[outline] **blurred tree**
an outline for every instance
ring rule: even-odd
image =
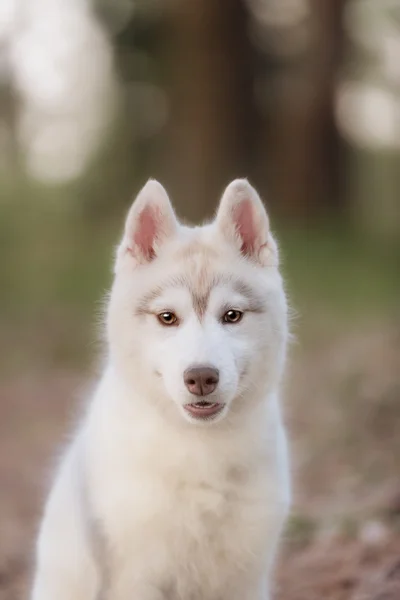
[[[273,189],[269,199],[284,215],[296,218],[315,214],[341,202],[341,142],[337,130],[334,113],[336,81],[344,39],[342,22],[345,0],[295,0],[191,0],[165,0],[159,3],[159,18],[146,29],[140,27],[137,13],[133,15],[131,23],[119,40],[124,40],[124,54],[128,43],[133,49],[138,31],[149,50],[149,40],[153,40],[152,57],[160,67],[161,82],[167,94],[168,114],[166,125],[149,144],[138,141],[149,159],[142,161],[142,173],[159,177],[166,183],[183,216],[196,220],[208,215],[224,185],[234,177],[249,176],[266,196],[266,190]],[[260,78],[263,82],[264,91],[261,98],[257,91]],[[254,35],[254,24],[258,29],[258,43]],[[159,41],[154,43],[155,28]],[[150,107],[142,107],[142,116]]]
[[[269,136],[262,152],[262,160],[268,160],[271,164],[269,170],[273,192],[285,216],[292,218],[303,218],[320,214],[331,206],[337,207],[342,202],[341,185],[342,178],[341,143],[335,120],[335,94],[338,71],[341,65],[342,50],[344,41],[342,21],[346,0],[310,0],[308,7],[308,18],[306,23],[299,21],[292,26],[287,35],[292,40],[293,50],[290,54],[286,48],[278,45],[271,53],[271,59],[278,64],[270,85],[273,101],[270,111],[273,116],[268,132]],[[294,27],[303,28],[303,34],[299,39],[299,46],[296,52]]]
[[[182,208],[183,215],[195,221],[209,214],[215,205],[216,198],[230,179],[240,176],[251,176],[255,159],[255,139],[258,127],[258,115],[254,105],[254,52],[248,36],[248,14],[245,4],[240,0],[176,0],[170,3],[166,16],[164,41],[167,87],[171,112],[163,144],[162,170],[164,179]]]

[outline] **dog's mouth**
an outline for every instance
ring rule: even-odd
[[[218,403],[213,403],[205,401],[200,401],[196,403],[192,403],[184,405],[185,410],[193,417],[197,419],[208,419],[215,416],[221,412],[224,408],[224,404]]]

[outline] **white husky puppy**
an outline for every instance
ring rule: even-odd
[[[290,492],[286,441],[279,410],[279,387],[284,365],[287,340],[287,306],[278,264],[277,248],[269,229],[269,220],[259,196],[246,180],[236,180],[226,188],[214,223],[193,229],[179,225],[164,188],[154,180],[146,183],[128,214],[124,235],[117,252],[115,275],[107,312],[108,361],[84,419],[64,459],[49,498],[38,541],[38,557],[32,600],[266,600],[269,596],[270,569],[288,508]]]

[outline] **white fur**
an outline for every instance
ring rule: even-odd
[[[229,185],[214,223],[190,230],[176,223],[166,192],[155,182],[148,183],[128,217],[124,237],[117,254],[116,274],[108,307],[107,324],[109,351],[108,362],[85,417],[63,461],[47,505],[38,542],[38,562],[32,600],[267,600],[269,592],[270,570],[289,505],[289,483],[286,441],[279,410],[279,385],[284,365],[287,337],[287,306],[277,265],[276,246],[269,231],[267,215],[254,189],[244,180]],[[220,370],[220,382],[212,398],[224,404],[224,409],[214,420],[198,422],[183,407],[193,399],[183,383],[183,371],[193,364],[206,363]],[[245,312],[240,324],[221,323],[221,311],[229,307]],[[179,326],[164,327],[154,315],[167,309],[179,315]],[[243,290],[243,282],[263,303],[263,309],[248,313],[249,298]],[[207,293],[207,308],[201,318],[194,308],[193,294]],[[146,312],[137,313],[137,302],[159,285],[158,293],[149,296]],[[252,200],[240,211],[228,210],[243,198]],[[148,208],[146,220],[139,220],[143,206]],[[246,223],[234,223],[236,215]]]

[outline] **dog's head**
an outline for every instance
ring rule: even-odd
[[[108,311],[108,334],[112,361],[117,369],[135,385],[135,389],[149,402],[161,407],[163,411],[179,410],[188,421],[198,423],[218,422],[226,415],[249,410],[255,398],[263,398],[278,385],[284,362],[287,334],[287,307],[278,265],[277,247],[270,233],[268,216],[256,191],[246,180],[235,180],[225,190],[214,222],[199,228],[187,228],[178,223],[164,187],[155,181],[149,181],[139,194],[128,214],[123,238],[117,252],[114,281]]]

